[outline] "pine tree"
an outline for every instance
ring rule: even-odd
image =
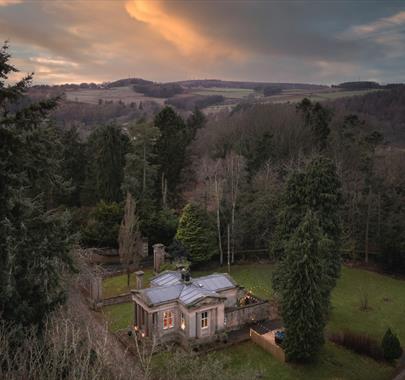
[[[183,209],[176,235],[176,239],[184,246],[189,253],[192,263],[195,263],[207,261],[216,253],[216,248],[215,231],[208,215],[198,206],[193,204],[189,204]]]
[[[87,174],[88,178],[86,189],[89,204],[102,200],[106,202],[119,202],[123,199],[122,190],[122,185],[124,177],[125,157],[129,150],[129,141],[128,136],[124,134],[118,126],[112,125],[105,125],[97,128],[89,137],[87,152],[87,156],[91,163]]]
[[[398,338],[395,334],[394,335],[389,327],[385,334],[382,341],[382,346],[383,352],[385,359],[389,360],[389,361],[397,359],[401,357],[403,351],[401,347],[400,342]]]
[[[14,323],[22,327],[21,332],[34,325],[40,328],[45,321],[46,314],[55,309],[65,298],[63,275],[66,268],[73,269],[72,261],[69,252],[72,240],[69,215],[54,209],[54,196],[65,189],[65,184],[61,175],[61,156],[57,153],[61,150],[57,131],[47,121],[49,112],[55,108],[58,99],[51,99],[37,103],[28,102],[24,95],[30,84],[32,76],[26,77],[12,86],[6,83],[9,74],[18,70],[9,63],[8,45],[4,45],[0,52],[0,235],[0,314],[3,319]]]
[[[283,267],[281,271],[283,278],[283,286],[278,291],[281,301],[282,316],[286,331],[286,338],[284,344],[284,348],[288,359],[294,361],[307,361],[313,359],[319,352],[324,342],[323,332],[325,325],[325,310],[329,302],[329,294],[324,290],[329,286],[324,264],[325,252],[329,245],[328,239],[323,234],[319,226],[319,222],[312,212],[309,210],[291,237],[286,247],[286,258],[279,264]]]
[[[329,159],[321,156],[317,156],[307,165],[304,171],[296,171],[291,174],[287,182],[282,205],[281,210],[278,216],[278,224],[276,230],[276,235],[272,245],[272,251],[274,256],[282,260],[286,253],[285,247],[287,243],[308,211],[309,210],[316,214],[323,232],[330,242],[330,248],[327,253],[328,258],[325,262],[325,268],[329,278],[330,290],[332,290],[340,273],[341,258],[339,253],[341,232],[340,210],[342,201],[340,187],[341,187],[334,163]],[[279,276],[276,271],[274,287],[278,287]]]
[[[167,193],[170,199],[175,204],[179,198],[177,190],[181,184],[181,173],[185,166],[186,162],[186,151],[189,141],[189,137],[186,126],[182,118],[170,107],[166,107],[154,118],[154,125],[160,130],[160,135],[154,147],[155,158],[153,162],[158,169],[158,174],[157,189],[161,196],[163,206],[167,206]]]

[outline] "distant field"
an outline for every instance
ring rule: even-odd
[[[137,104],[143,101],[155,101],[156,103],[163,104],[166,99],[162,98],[156,98],[146,97],[142,94],[134,92],[131,87],[120,87],[104,89],[83,89],[72,91],[66,92],[66,96],[67,100],[93,104],[98,104],[100,98],[104,101],[111,101],[116,102],[121,101],[126,104],[135,103]]]
[[[254,96],[253,102],[264,103],[285,103],[289,102],[294,103],[301,101],[305,96],[313,101],[335,100],[339,98],[363,95],[372,92],[382,90],[376,89],[353,91],[344,91],[329,88],[318,90],[313,92],[308,90],[298,89],[293,89],[283,90],[282,94],[265,97],[261,94],[256,92],[252,89],[211,87],[207,88],[200,87],[192,88],[185,94],[209,96],[210,95],[220,95],[225,98],[227,104],[210,106],[205,109],[207,113],[216,113],[225,109],[229,110],[236,105],[242,100],[250,96]],[[125,87],[120,87],[104,89],[83,89],[66,92],[67,100],[93,104],[98,104],[99,100],[118,102],[120,101],[126,104],[134,103],[138,104],[145,101],[153,101],[163,106],[166,100],[166,98],[159,98],[147,97],[142,94],[134,92],[130,86]]]
[[[313,101],[319,101],[332,100],[345,97],[359,96],[364,95],[371,92],[380,91],[384,91],[379,89],[374,89],[354,91],[346,91],[336,90],[330,89],[330,90],[311,92],[299,90],[291,90],[285,91],[280,95],[272,96],[268,97],[264,97],[260,100],[264,103],[284,103],[288,102],[295,103],[301,101],[305,97],[306,97]]]
[[[255,91],[251,89],[235,88],[226,88],[213,87],[209,88],[192,88],[190,92],[193,94],[198,95],[221,95],[226,98],[241,99],[248,96],[248,95],[256,93],[255,92]]]

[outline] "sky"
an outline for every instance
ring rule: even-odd
[[[187,1],[119,0],[0,0],[0,39],[8,40],[14,63],[21,71],[15,78],[29,72],[35,72],[34,84],[43,83],[51,84],[110,81],[123,78],[134,77],[163,82],[191,79],[210,79],[316,83],[330,84],[356,80],[375,80],[382,83],[405,82],[405,0],[356,1],[334,0],[305,1],[237,1],[191,0]]]

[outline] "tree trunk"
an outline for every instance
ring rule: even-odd
[[[221,232],[220,213],[220,197],[218,181],[216,175],[214,179],[215,181],[216,203],[217,203],[216,208],[217,222],[217,226],[218,240],[220,256],[220,264],[222,267],[223,263],[223,252],[222,245]]]
[[[228,223],[227,228],[227,256],[228,272],[230,275],[230,226]]]
[[[369,186],[369,189],[367,199],[367,212],[366,219],[365,238],[365,263],[368,264],[369,260],[369,227],[370,219],[371,199],[371,189]]]
[[[143,184],[142,188],[143,194],[145,194],[146,188],[146,168],[147,164],[146,157],[146,145],[144,141],[143,148]]]

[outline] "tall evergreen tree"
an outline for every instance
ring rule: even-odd
[[[306,126],[311,128],[312,133],[314,142],[320,151],[322,151],[326,149],[328,145],[328,138],[330,133],[330,129],[329,125],[331,121],[332,117],[332,112],[327,108],[321,105],[319,102],[313,103],[307,98],[304,98],[296,107],[297,111],[302,113],[304,119],[304,123]]]
[[[177,191],[181,183],[181,174],[186,162],[186,150],[190,137],[183,119],[170,107],[166,107],[155,117],[154,124],[160,131],[160,135],[154,148],[155,157],[154,162],[158,168],[158,174],[157,189],[164,206],[167,204],[167,194],[176,203],[178,196]]]
[[[99,127],[89,136],[87,155],[88,159],[91,163],[89,167],[88,177],[88,181],[86,185],[87,196],[90,203],[93,203],[99,200],[103,200],[106,202],[119,202],[123,199],[122,190],[122,185],[124,177],[125,157],[129,150],[129,139],[127,135],[123,133],[119,127],[111,124]]]
[[[85,164],[86,160],[85,153],[85,145],[81,141],[77,127],[73,127],[63,132],[61,139],[62,153],[63,151],[62,169],[63,177],[71,182],[72,190],[67,198],[60,200],[70,206],[75,206],[77,207],[81,205],[81,193],[84,185],[85,177]]]
[[[176,235],[176,239],[182,244],[189,253],[192,263],[197,263],[207,261],[216,253],[216,245],[215,230],[206,212],[198,206],[193,204],[189,204],[183,209]]]
[[[0,234],[0,310],[0,314],[3,319],[20,325],[24,328],[33,325],[42,326],[46,315],[64,300],[63,273],[65,267],[73,268],[69,252],[71,240],[68,215],[53,209],[55,189],[62,189],[65,185],[60,175],[61,169],[60,157],[57,153],[60,149],[56,132],[47,121],[48,113],[57,105],[57,99],[51,99],[33,104],[27,101],[28,106],[22,106],[25,100],[24,95],[31,81],[31,76],[26,77],[14,85],[8,85],[6,81],[10,73],[18,71],[9,63],[10,57],[7,44],[0,51]]]
[[[323,231],[332,244],[328,252],[329,258],[326,263],[328,273],[330,277],[330,287],[333,288],[340,272],[340,247],[341,229],[340,218],[341,198],[340,183],[334,163],[329,159],[322,156],[317,156],[307,165],[304,171],[299,171],[293,172],[287,182],[282,205],[278,218],[278,222],[275,239],[272,246],[273,254],[282,260],[285,255],[285,247],[291,236],[295,231],[308,210],[312,211],[318,218]],[[278,280],[276,275],[276,285]]]
[[[308,211],[286,245],[286,257],[279,265],[283,266],[279,270],[283,277],[283,286],[277,290],[281,300],[282,316],[286,331],[286,338],[284,344],[284,348],[288,359],[294,361],[307,361],[315,357],[320,350],[324,341],[323,332],[325,325],[325,311],[329,303],[328,278],[325,269],[325,258],[331,243],[322,232],[318,220],[313,212]]]

